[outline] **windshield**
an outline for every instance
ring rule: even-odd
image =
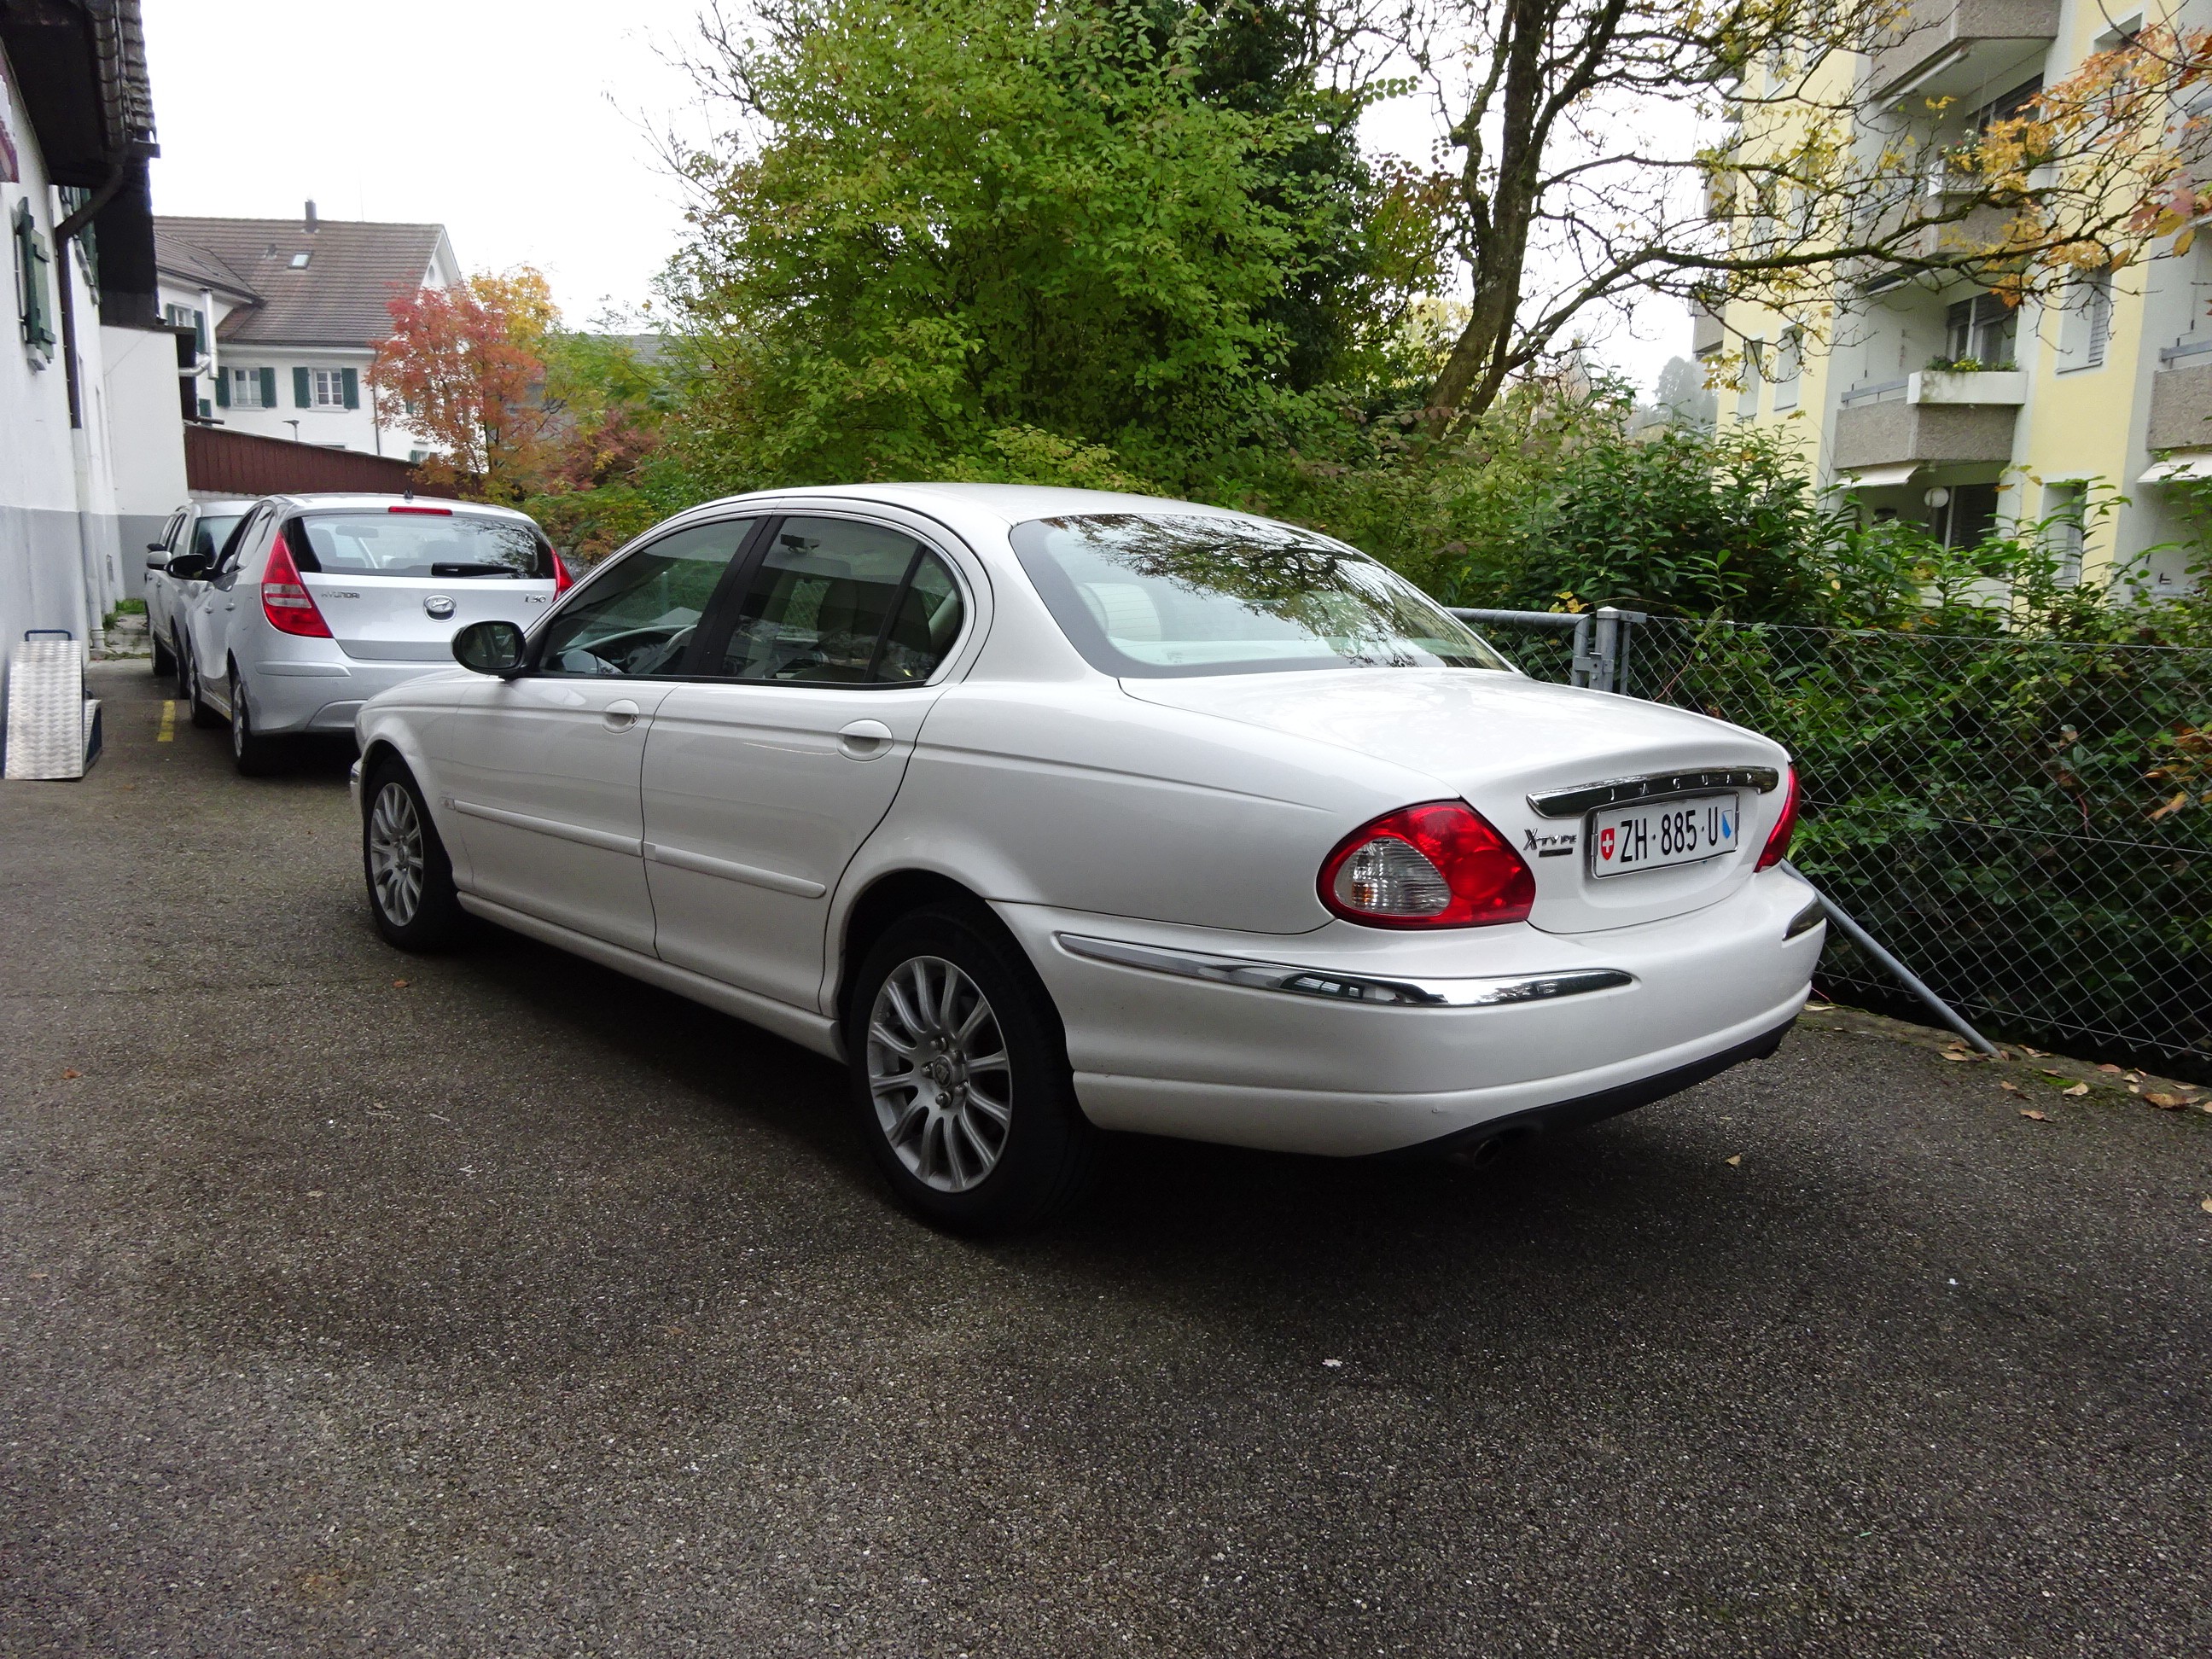
[[[1092,666],[1117,677],[1150,678],[1376,666],[1510,670],[1504,659],[1435,602],[1380,563],[1348,547],[1262,521],[1224,517],[1113,514],[1030,520],[1011,532],[1014,550],[1065,633]]]
[[[237,513],[206,514],[198,520],[189,550],[193,554],[204,556],[212,562],[221,556],[233,531],[243,520],[245,514],[242,509]]]
[[[530,579],[552,576],[550,549],[535,526],[525,520],[483,517],[438,510],[416,508],[317,514],[293,521],[301,536],[286,538],[301,570],[363,576]]]

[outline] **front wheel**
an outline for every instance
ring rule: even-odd
[[[448,947],[459,938],[464,921],[453,878],[450,862],[417,785],[404,764],[388,756],[370,770],[364,787],[363,867],[372,913],[378,932],[388,942],[409,952],[428,952]]]
[[[904,1204],[933,1224],[966,1233],[1002,1232],[1039,1224],[1073,1204],[1088,1177],[1097,1135],[1075,1100],[1060,1023],[1044,988],[1018,948],[989,917],[958,906],[923,909],[896,923],[870,952],[854,989],[846,1026],[855,1114],[872,1156]]]

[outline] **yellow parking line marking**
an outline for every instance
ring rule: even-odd
[[[173,742],[176,703],[173,699],[163,702],[162,709],[157,736],[157,742]]]

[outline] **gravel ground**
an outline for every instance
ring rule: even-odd
[[[83,783],[0,786],[6,927],[0,937],[0,1653],[884,1655],[2203,1654],[2211,1650],[2212,1116],[2027,1079],[2040,1122],[1984,1068],[1865,1032],[1800,1029],[1778,1057],[1480,1174],[1443,1164],[1335,1164],[1144,1140],[1120,1145],[1090,1210],[1051,1235],[982,1247],[933,1235],[891,1210],[842,1118],[833,1067],[743,1025],[506,935],[434,962],[389,951],[366,923],[340,754],[259,783],[233,775],[218,732],[160,730],[161,692],[142,664],[96,667],[110,752]]]

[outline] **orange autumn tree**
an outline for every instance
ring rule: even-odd
[[[542,487],[555,462],[560,409],[544,396],[549,343],[560,319],[544,276],[522,265],[507,273],[479,273],[449,289],[423,288],[388,301],[393,331],[379,347],[369,378],[386,417],[413,429],[445,452],[422,464],[430,479],[477,498],[513,504]]]

